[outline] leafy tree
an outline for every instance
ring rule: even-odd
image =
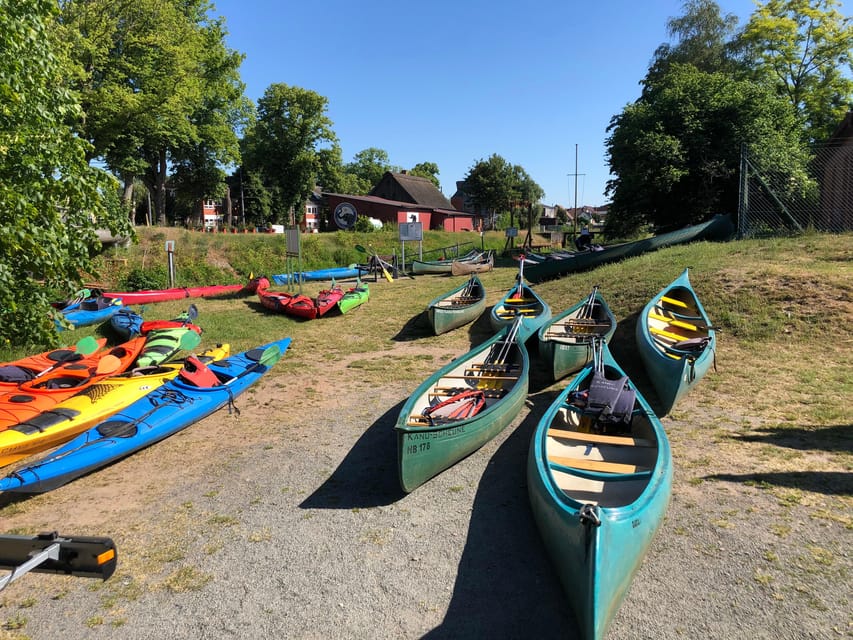
[[[719,5],[713,0],[688,0],[683,4],[684,14],[670,19],[667,24],[668,35],[677,39],[674,44],[664,42],[655,52],[654,59],[643,85],[652,84],[666,74],[672,64],[691,64],[701,71],[709,72],[726,71],[734,74],[743,72],[739,60],[740,46],[737,36],[738,17],[733,14],[721,15]]]
[[[469,171],[465,178],[465,189],[474,204],[496,214],[502,211],[508,211],[512,222],[512,210],[522,204],[527,205],[535,203],[544,195],[544,190],[518,165],[512,165],[498,154],[494,154],[486,160],[479,160]]]
[[[853,104],[853,59],[853,19],[841,15],[837,9],[842,4],[836,0],[768,0],[753,13],[743,33],[743,41],[748,47],[756,78],[760,81],[769,81],[795,108],[804,122],[806,138],[812,141],[825,140],[835,129]]]
[[[110,169],[123,179],[128,200],[134,179],[140,175],[153,194],[160,223],[165,223],[167,173],[171,164],[182,165],[181,186],[186,186],[191,180],[217,178],[220,184],[224,175],[215,166],[239,160],[235,128],[245,117],[249,103],[242,97],[243,87],[237,72],[242,56],[224,47],[225,30],[221,19],[209,18],[207,0],[188,0],[178,3],[165,0],[61,0],[61,25],[82,71],[76,77],[86,117],[79,128],[81,135],[93,143],[92,157],[101,157]],[[197,192],[205,191],[210,185],[193,183]]]
[[[674,64],[663,77],[648,86],[642,97],[611,120],[606,143],[611,171],[616,177],[606,185],[612,202],[605,231],[611,237],[625,237],[647,222],[665,229],[703,221],[715,213],[736,211],[738,191],[738,169],[742,143],[746,144],[770,164],[785,172],[798,184],[803,184],[806,154],[799,137],[799,128],[793,109],[769,88],[747,80],[735,80],[725,73],[704,73],[692,66]]]
[[[0,0],[0,88],[0,265],[0,340],[20,345],[53,344],[58,342],[48,299],[52,290],[72,291],[79,283],[80,270],[90,268],[89,251],[96,240],[95,229],[104,225],[117,234],[130,232],[125,217],[116,218],[114,210],[104,205],[119,186],[109,175],[87,164],[88,143],[74,135],[68,123],[80,118],[82,111],[70,92],[63,85],[62,80],[74,74],[54,30],[56,4],[50,0]]]
[[[356,194],[366,194],[378,183],[386,172],[399,172],[402,168],[391,165],[388,154],[385,150],[371,147],[356,153],[354,159],[344,167],[345,172],[354,176],[358,179],[358,185],[366,188]]]
[[[416,176],[427,178],[433,183],[436,188],[440,190],[439,169],[437,164],[432,162],[422,162],[417,164],[411,169],[409,170],[409,174]]]
[[[281,220],[291,211],[295,212],[297,223],[303,212],[303,204],[318,182],[321,170],[321,149],[324,144],[334,145],[337,140],[326,112],[328,102],[326,98],[312,91],[280,83],[270,85],[258,102],[257,119],[248,129],[243,141],[243,154],[246,167],[250,172],[257,172],[273,200],[277,204],[275,218]]]

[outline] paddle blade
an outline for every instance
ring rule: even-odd
[[[187,351],[195,349],[201,343],[201,337],[194,331],[188,330],[181,336],[179,344],[181,350],[185,350]]]
[[[265,349],[258,361],[258,364],[269,367],[278,362],[282,355],[278,345],[272,345],[266,349]]]
[[[109,353],[99,360],[97,365],[95,375],[101,375],[110,374],[116,372],[121,366],[121,360],[117,357]]]
[[[191,304],[188,309],[187,314],[188,321],[184,324],[187,324],[195,320],[198,316],[198,310],[195,304]]]
[[[92,336],[87,336],[76,342],[75,349],[76,353],[83,355],[89,355],[95,352],[99,346],[97,340]]]
[[[368,251],[362,246],[358,244],[356,244],[355,247],[356,250],[361,253],[368,253]]]

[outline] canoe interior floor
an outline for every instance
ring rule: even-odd
[[[616,482],[608,482],[590,479],[557,469],[551,468],[550,472],[558,487],[569,497],[580,503],[589,503],[603,507],[613,508],[631,504],[641,495],[648,483],[648,478],[640,478],[633,480],[623,480]]]

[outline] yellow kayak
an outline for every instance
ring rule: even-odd
[[[146,367],[121,375],[108,377],[96,384],[56,405],[50,410],[0,432],[0,466],[5,466],[64,443],[99,422],[107,418],[176,377],[183,365],[181,361],[156,367]],[[230,345],[226,344],[207,350],[198,357],[204,362],[221,360],[230,356]]]

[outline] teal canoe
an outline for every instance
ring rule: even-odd
[[[589,296],[556,316],[538,330],[538,352],[544,361],[553,380],[558,380],[581,369],[592,360],[594,338],[599,337],[608,342],[616,330],[617,321],[596,285]]]
[[[519,331],[520,342],[524,342],[538,331],[551,317],[551,307],[524,282],[524,273],[525,257],[521,256],[519,262],[519,273],[517,277],[517,282],[498,303],[493,306],[490,312],[490,323],[495,332],[512,324],[517,315],[523,319]]]
[[[542,539],[579,626],[581,639],[602,640],[663,520],[671,496],[673,472],[670,446],[660,421],[603,345],[598,360],[587,365],[555,400],[537,425],[528,453],[527,482],[532,511]],[[602,395],[618,394],[612,405],[623,408],[609,413],[603,408],[612,400],[602,401]]]
[[[344,314],[361,305],[367,302],[369,298],[369,285],[359,280],[357,284],[346,291],[342,297],[337,301],[337,305],[341,313]]]
[[[734,233],[735,229],[730,217],[726,215],[718,215],[705,222],[636,241],[606,246],[597,250],[590,250],[558,255],[545,259],[531,266],[528,271],[529,282],[536,283],[553,278],[557,278],[566,274],[593,268],[603,264],[622,260],[666,247],[698,241],[728,240]]]
[[[638,350],[649,378],[655,388],[660,404],[659,415],[667,415],[679,400],[702,379],[714,362],[716,347],[716,336],[710,320],[690,283],[687,268],[680,276],[651,299],[645,306],[639,316],[636,325],[636,339]]]
[[[476,275],[472,275],[468,280],[451,291],[436,298],[429,303],[426,312],[428,320],[436,336],[474,321],[482,314],[486,306],[486,293],[485,288],[480,280]]]
[[[519,326],[518,321],[461,357],[454,359],[423,382],[403,405],[396,422],[399,480],[403,490],[409,492],[477,450],[497,435],[517,417],[527,397],[529,378],[529,357],[522,340],[518,340]]]

